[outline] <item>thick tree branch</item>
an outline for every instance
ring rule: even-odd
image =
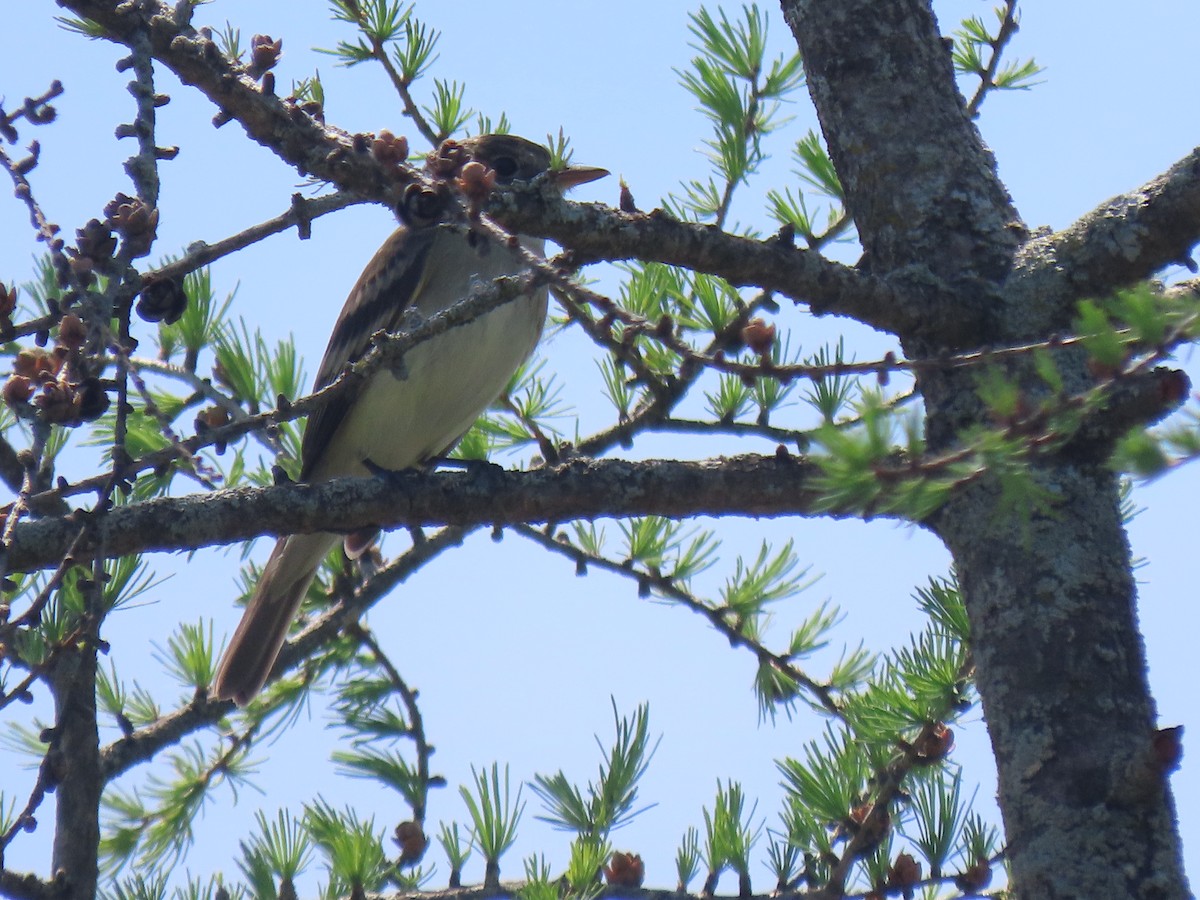
[[[795,457],[746,455],[704,462],[593,460],[576,460],[551,469],[523,472],[481,467],[465,473],[424,474],[408,471],[381,478],[351,478],[315,485],[298,484],[264,488],[244,488],[182,498],[162,498],[98,514],[78,512],[70,516],[18,524],[5,560],[9,571],[27,571],[59,564],[82,528],[86,535],[73,554],[78,563],[98,554],[109,557],[148,551],[175,551],[238,541],[262,535],[324,530],[347,532],[365,527],[499,524],[564,521],[569,519],[654,514],[667,516],[720,515],[776,516],[814,514],[849,516],[823,507],[812,480],[820,472],[815,464]]]
[[[32,874],[20,873],[8,869],[0,870],[0,894],[20,900],[48,900],[55,897],[61,896],[60,886],[51,884]]]
[[[505,228],[548,238],[575,249],[590,261],[638,258],[679,265],[725,278],[735,285],[762,287],[811,305],[816,312],[849,315],[883,330],[898,331],[928,320],[928,295],[942,295],[937,280],[889,284],[810,252],[775,241],[757,241],[727,234],[714,227],[680,222],[662,214],[627,214],[599,205],[582,205],[546,200],[535,189],[492,204],[490,211]],[[238,120],[254,140],[270,149],[301,172],[338,185],[343,191],[396,208],[403,187],[420,177],[413,169],[382,164],[369,153],[369,142],[321,124],[288,100],[263,91],[246,70],[222,55],[214,42],[177,18],[174,10],[162,3],[125,4],[98,0],[59,0],[60,4],[100,24],[116,40],[127,43],[148,28],[154,56],[219,106],[224,116]],[[925,305],[902,301],[906,293],[925,297]]]
[[[210,727],[230,712],[231,703],[223,701],[210,701],[203,694],[194,697],[190,703],[159,718],[151,725],[133,732],[100,750],[100,761],[101,776],[105,784],[134,766],[152,758],[161,749],[178,744],[185,736],[203,728]]]
[[[1200,146],[1166,172],[1129,193],[1109,199],[1064,230],[1032,242],[1022,256],[1031,256],[1066,281],[1060,295],[1067,315],[1072,314],[1078,299],[1107,296],[1117,289],[1144,280],[1172,263],[1194,268],[1190,255],[1200,237]]]
[[[920,281],[900,277],[891,282],[828,259],[814,251],[799,249],[777,239],[757,240],[726,233],[714,226],[678,221],[662,211],[626,213],[598,204],[580,204],[549,200],[527,188],[494,198],[488,212],[513,231],[551,238],[574,252],[576,263],[633,259],[659,262],[722,277],[735,286],[758,286],[808,305],[815,314],[847,315],[881,330],[899,332],[918,326],[930,303],[945,298],[947,293],[936,279]]]

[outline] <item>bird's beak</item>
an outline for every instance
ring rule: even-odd
[[[551,172],[550,176],[561,191],[565,192],[577,186],[597,180],[610,174],[608,170],[596,167],[580,166],[568,166],[563,169]]]

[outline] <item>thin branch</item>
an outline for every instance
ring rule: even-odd
[[[8,173],[14,185],[14,195],[26,205],[30,218],[30,222],[37,234],[38,240],[46,243],[49,248],[56,272],[70,271],[68,261],[63,253],[64,242],[58,235],[60,231],[59,226],[50,222],[34,196],[26,175],[36,164],[38,152],[36,141],[31,146],[31,155],[24,160],[14,161],[2,147],[0,147],[0,167]],[[38,321],[38,331],[46,330],[58,321],[56,316],[48,316]]]
[[[983,72],[979,74],[980,83],[967,106],[967,112],[973,118],[977,118],[984,99],[995,87],[994,79],[999,67],[1005,48],[1018,31],[1017,0],[1004,0],[1004,10],[999,29],[990,46],[991,54]]]
[[[426,816],[425,800],[430,784],[429,760],[432,750],[425,735],[423,719],[417,701],[417,692],[408,685],[382,648],[371,631],[356,620],[355,624],[348,627],[350,635],[361,642],[369,651],[386,674],[395,691],[399,694],[407,712],[409,720],[408,734],[414,742],[417,761],[417,778],[422,790],[420,802],[413,805],[413,819],[419,824],[423,824]]]
[[[467,532],[459,528],[446,528],[409,549],[376,573],[352,595],[318,615],[285,645],[273,671],[275,678],[304,664],[322,647],[326,645],[407,577],[445,551],[461,544]],[[198,694],[187,706],[159,718],[152,724],[119,739],[101,749],[101,767],[106,783],[153,757],[162,749],[177,744],[184,736],[214,725],[234,709],[232,701],[213,702]]]
[[[48,106],[50,101],[62,95],[64,91],[61,81],[54,79],[44,93],[37,97],[27,97],[22,105],[11,113],[5,113],[0,103],[0,136],[12,143],[16,143],[19,137],[14,127],[15,123],[24,118],[33,125],[45,124],[53,118],[53,108]]]
[[[796,666],[788,656],[774,652],[741,631],[729,620],[727,608],[714,606],[705,602],[680,586],[677,581],[669,576],[645,571],[636,571],[621,563],[585,551],[575,545],[558,540],[556,536],[544,530],[525,525],[517,525],[514,530],[519,534],[547,549],[565,556],[578,565],[593,566],[608,572],[637,580],[640,589],[643,585],[706,619],[715,630],[726,638],[732,646],[747,648],[760,663],[768,665],[811,695],[812,702],[834,715],[841,717],[841,709],[829,686],[816,681]]]
[[[25,806],[13,819],[7,831],[0,835],[0,861],[4,858],[6,849],[18,835],[37,826],[37,821],[34,815],[44,801],[48,793],[52,792],[57,779],[52,767],[51,755],[48,751],[43,757],[39,766],[37,778]]]
[[[381,63],[401,100],[405,117],[411,119],[423,137],[435,148],[439,144],[441,139],[434,131],[416,104],[409,88],[409,84],[395,68],[381,42],[372,38],[372,56]]]
[[[193,271],[260,241],[264,238],[296,226],[302,241],[309,236],[309,225],[315,218],[367,201],[363,198],[342,191],[325,196],[309,199],[293,193],[291,208],[286,212],[211,244],[201,241],[193,243],[182,257],[143,273],[142,286],[162,280],[176,280]]]

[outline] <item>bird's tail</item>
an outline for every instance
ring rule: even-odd
[[[240,622],[229,643],[215,678],[211,696],[219,700],[232,699],[240,706],[245,706],[263,687],[286,638],[291,624],[322,561],[339,537],[328,533],[291,535],[278,540]]]

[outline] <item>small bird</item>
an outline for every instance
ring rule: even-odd
[[[302,442],[300,479],[307,482],[413,467],[446,454],[501,392],[538,343],[547,311],[547,290],[543,287],[420,344],[405,354],[401,371],[382,370],[374,374],[349,403],[331,402],[309,417]],[[371,348],[373,333],[397,330],[411,310],[426,319],[469,295],[473,285],[520,272],[524,267],[518,251],[461,226],[439,222],[436,213],[428,218],[419,192],[406,224],[395,231],[375,254],[350,293],[336,323],[317,374],[314,390],[328,385]],[[212,696],[245,706],[263,687],[308,588],[327,553],[341,539],[352,558],[370,546],[354,535],[315,533],[279,537],[213,680]],[[467,180],[466,164],[479,163],[470,170],[474,183],[507,185],[544,175],[560,193],[609,174],[603,169],[571,165],[551,172],[551,156],[545,148],[514,135],[487,134],[457,142],[447,142],[429,158],[428,169],[440,176],[461,172],[460,183]],[[525,249],[542,254],[543,240],[520,237]]]

